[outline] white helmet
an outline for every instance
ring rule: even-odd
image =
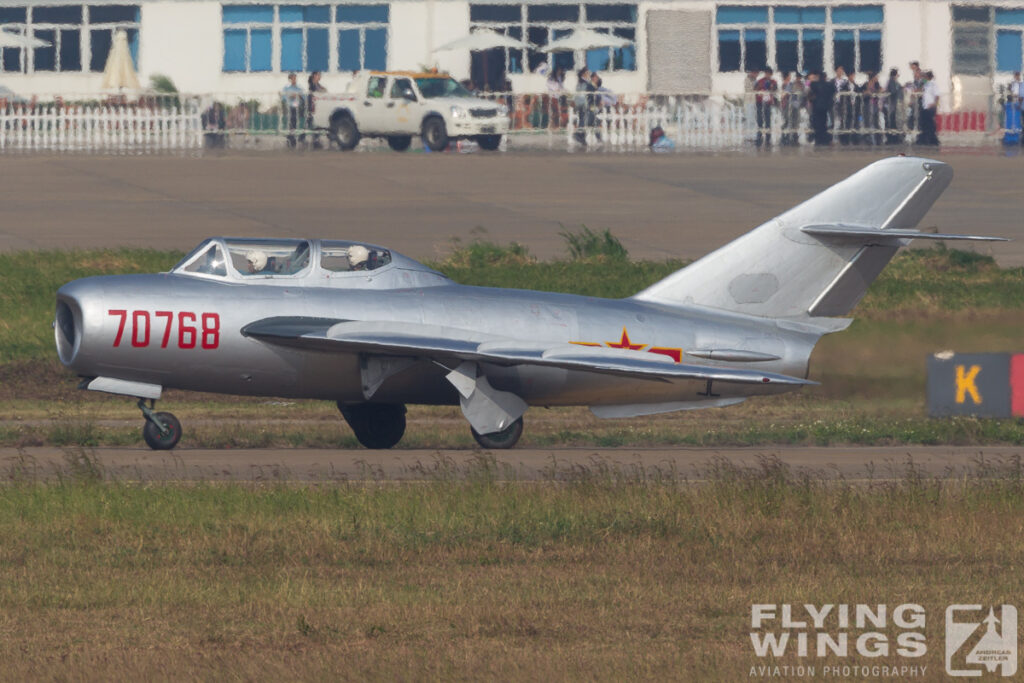
[[[365,247],[361,245],[353,245],[348,248],[348,259],[351,267],[355,267],[365,263],[369,257],[369,250]]]
[[[249,265],[252,272],[257,272],[261,270],[266,266],[268,258],[266,254],[262,251],[253,249],[248,251],[245,255],[245,258]]]

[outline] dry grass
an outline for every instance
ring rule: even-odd
[[[805,481],[769,462],[750,473],[723,467],[709,473],[713,483],[695,487],[659,480],[640,482],[612,473],[581,473],[572,484],[498,485],[480,471],[468,479],[397,487],[137,486],[96,484],[87,472],[60,485],[18,484],[0,489],[0,632],[4,679],[414,680],[739,680],[758,664],[748,638],[751,603],[921,603],[928,611],[929,655],[917,663],[941,672],[940,614],[949,602],[1014,602],[1024,591],[1020,566],[1024,559],[1024,501],[1019,467],[992,480],[951,483],[925,480],[911,472],[901,483],[863,487]]]

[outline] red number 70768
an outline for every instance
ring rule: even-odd
[[[169,311],[158,311],[110,309],[107,314],[118,318],[118,326],[112,347],[120,347],[130,318],[131,324],[128,336],[132,347],[139,348],[148,347],[159,339],[161,348],[167,348],[171,342],[173,328],[177,319],[176,347],[183,349],[194,349],[198,346],[203,349],[215,349],[219,347],[220,333],[220,321],[219,314],[210,312],[198,313],[182,311],[176,313]],[[150,335],[162,320],[163,328],[160,334]]]

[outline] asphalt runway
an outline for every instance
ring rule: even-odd
[[[125,246],[188,249],[209,235],[345,238],[379,243],[418,259],[436,259],[451,250],[451,239],[523,243],[541,259],[565,256],[561,231],[585,225],[596,230],[610,229],[636,258],[698,258],[883,155],[843,150],[821,153],[737,153],[718,155],[512,152],[503,154],[425,154],[309,152],[230,153],[220,156],[0,156],[0,250]],[[1020,191],[1024,159],[1002,155],[996,149],[979,152],[950,151],[935,155],[954,166],[957,178],[924,221],[945,232],[973,232],[1013,238],[1015,243],[977,246],[1006,266],[1024,266],[1024,192]]]
[[[633,478],[670,478],[697,482],[707,480],[712,469],[725,463],[762,475],[766,468],[782,464],[790,474],[820,479],[858,482],[904,480],[908,475],[947,478],[993,475],[1019,468],[1024,449],[1019,447],[759,447],[724,449],[693,448],[549,449],[517,449],[489,452],[466,450],[389,450],[242,449],[234,450],[182,449],[167,453],[135,448],[0,448],[0,479],[52,480],[79,472],[100,472],[105,478],[123,481],[170,482],[184,481],[325,483],[330,482],[408,482],[459,479],[487,473],[502,481],[567,481],[591,474],[610,474]]]

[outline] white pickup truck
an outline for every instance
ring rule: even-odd
[[[362,137],[384,137],[393,150],[404,151],[409,148],[413,135],[420,135],[424,146],[433,151],[444,150],[452,139],[474,139],[484,150],[496,150],[509,128],[508,108],[504,105],[478,98],[447,74],[429,73],[369,71],[359,73],[343,94],[317,93],[314,97],[313,124],[315,128],[326,129],[342,150],[350,150],[356,147]]]

